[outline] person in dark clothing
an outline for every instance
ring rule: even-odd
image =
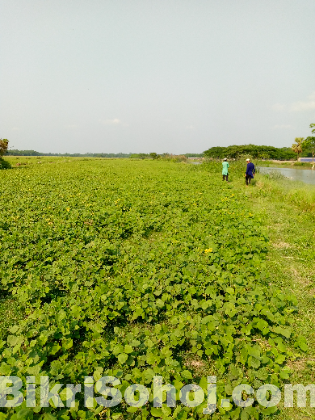
[[[250,183],[252,178],[254,178],[255,172],[255,168],[254,164],[249,160],[251,159],[247,159],[246,162],[247,162],[247,166],[245,174],[246,185],[248,186]]]

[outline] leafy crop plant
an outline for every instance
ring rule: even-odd
[[[157,161],[57,160],[51,164],[31,165],[2,172],[0,182],[2,206],[0,216],[1,272],[1,293],[3,297],[14,301],[21,310],[20,316],[0,336],[0,375],[18,376],[25,385],[28,376],[35,377],[37,385],[41,376],[48,376],[51,384],[83,384],[86,376],[98,380],[105,375],[118,377],[121,383],[116,387],[123,393],[130,384],[142,384],[151,390],[153,376],[161,376],[176,387],[177,407],[153,408],[152,397],[142,408],[132,407],[123,402],[115,407],[106,409],[100,406],[85,407],[82,394],[78,393],[75,407],[56,408],[52,400],[49,407],[26,407],[25,402],[17,408],[1,408],[0,419],[81,419],[98,418],[131,419],[161,418],[166,419],[207,418],[203,411],[206,401],[194,408],[183,406],[178,399],[180,390],[185,384],[196,383],[207,392],[207,376],[217,376],[217,408],[212,419],[258,418],[271,415],[278,408],[255,405],[243,409],[235,405],[231,397],[233,388],[242,383],[250,384],[255,390],[265,383],[279,386],[289,378],[290,372],[285,363],[290,354],[288,347],[294,345],[306,351],[305,338],[295,336],[291,326],[297,303],[294,296],[284,294],[273,287],[265,262],[269,244],[260,220],[249,211],[243,192],[228,184],[223,185],[215,163],[197,166]],[[221,407],[222,398],[232,402]],[[66,393],[61,391],[60,398],[65,403]]]

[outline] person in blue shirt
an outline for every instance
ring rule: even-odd
[[[222,169],[223,181],[225,181],[225,179],[228,183],[228,173],[229,163],[227,162],[227,158],[224,158],[223,162],[222,163]]]
[[[251,159],[246,159],[247,165],[246,171],[245,174],[246,185],[248,186],[250,183],[252,178],[254,178],[255,172],[255,168],[254,164],[249,160]]]

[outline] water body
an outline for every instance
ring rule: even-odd
[[[287,168],[265,167],[258,167],[259,171],[263,174],[267,174],[271,172],[279,172],[286,177],[292,180],[299,181],[301,181],[308,184],[312,184],[315,185],[315,170],[307,169],[299,169]]]
[[[313,163],[314,161],[314,159],[310,157],[305,157],[307,158],[300,158],[299,160],[302,162],[306,162]]]

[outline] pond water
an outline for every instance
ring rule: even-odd
[[[306,183],[315,185],[315,170],[307,169],[284,168],[266,167],[258,167],[260,173],[265,174],[267,174],[271,172],[279,172],[286,177],[292,180],[305,182]]]

